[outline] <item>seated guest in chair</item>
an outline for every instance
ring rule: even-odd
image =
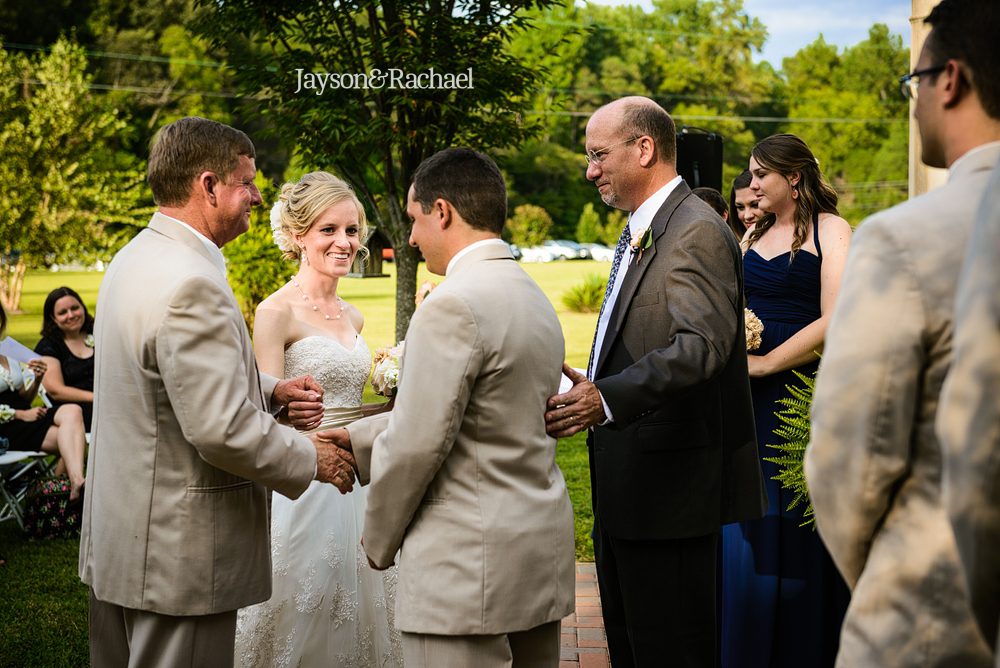
[[[93,407],[94,364],[93,319],[79,295],[69,287],[61,287],[52,291],[46,298],[43,309],[42,338],[34,349],[42,357],[48,368],[43,387],[56,408],[64,404],[77,404],[82,409],[86,430],[90,432]]]
[[[85,433],[82,412],[78,405],[69,404],[50,409],[30,406],[47,371],[47,365],[43,358],[30,360],[28,367],[34,375],[33,379],[24,375],[19,361],[0,355],[0,437],[8,439],[12,449],[57,453],[60,457],[70,480],[71,489],[70,501],[79,499],[84,482]],[[6,314],[0,305],[0,338],[2,338],[7,322]]]

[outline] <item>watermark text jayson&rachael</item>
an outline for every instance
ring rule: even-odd
[[[471,67],[460,73],[447,73],[437,72],[433,67],[421,72],[408,72],[400,68],[372,69],[367,72],[353,73],[315,72],[307,71],[302,68],[294,70],[297,80],[296,95],[303,91],[321,95],[327,90],[348,89],[390,89],[411,90],[434,89],[469,90],[474,89],[473,72]]]

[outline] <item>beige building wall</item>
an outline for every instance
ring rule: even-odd
[[[924,193],[944,183],[947,177],[947,170],[927,167],[920,161],[921,149],[921,143],[917,125],[912,116],[913,108],[912,100],[910,106],[909,177],[909,196],[913,197]],[[915,68],[925,39],[930,29],[923,20],[940,0],[912,0],[910,21],[911,27],[911,72]]]

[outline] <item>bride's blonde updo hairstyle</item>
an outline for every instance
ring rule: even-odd
[[[279,198],[271,210],[270,221],[274,240],[286,259],[301,259],[301,248],[295,243],[294,236],[305,234],[312,226],[320,215],[332,206],[347,200],[352,201],[358,210],[359,238],[361,242],[357,253],[366,261],[369,253],[364,243],[367,239],[369,230],[364,208],[349,184],[328,172],[318,171],[305,174],[296,182],[284,183]]]

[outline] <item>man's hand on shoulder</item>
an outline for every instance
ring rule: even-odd
[[[597,424],[601,423],[607,419],[599,391],[594,383],[568,365],[564,363],[563,372],[574,384],[568,392],[550,397],[547,403],[548,410],[545,415],[547,434],[557,438],[566,438]]]
[[[309,374],[297,378],[281,380],[276,385],[272,395],[272,404],[286,407],[286,412],[289,422],[298,429],[305,431],[318,427],[323,417],[323,406],[321,402],[323,395],[323,390]]]
[[[345,429],[329,430],[309,436],[316,448],[317,454],[317,480],[335,485],[343,493],[350,492],[353,488],[356,466],[353,455],[350,451],[350,437]]]

